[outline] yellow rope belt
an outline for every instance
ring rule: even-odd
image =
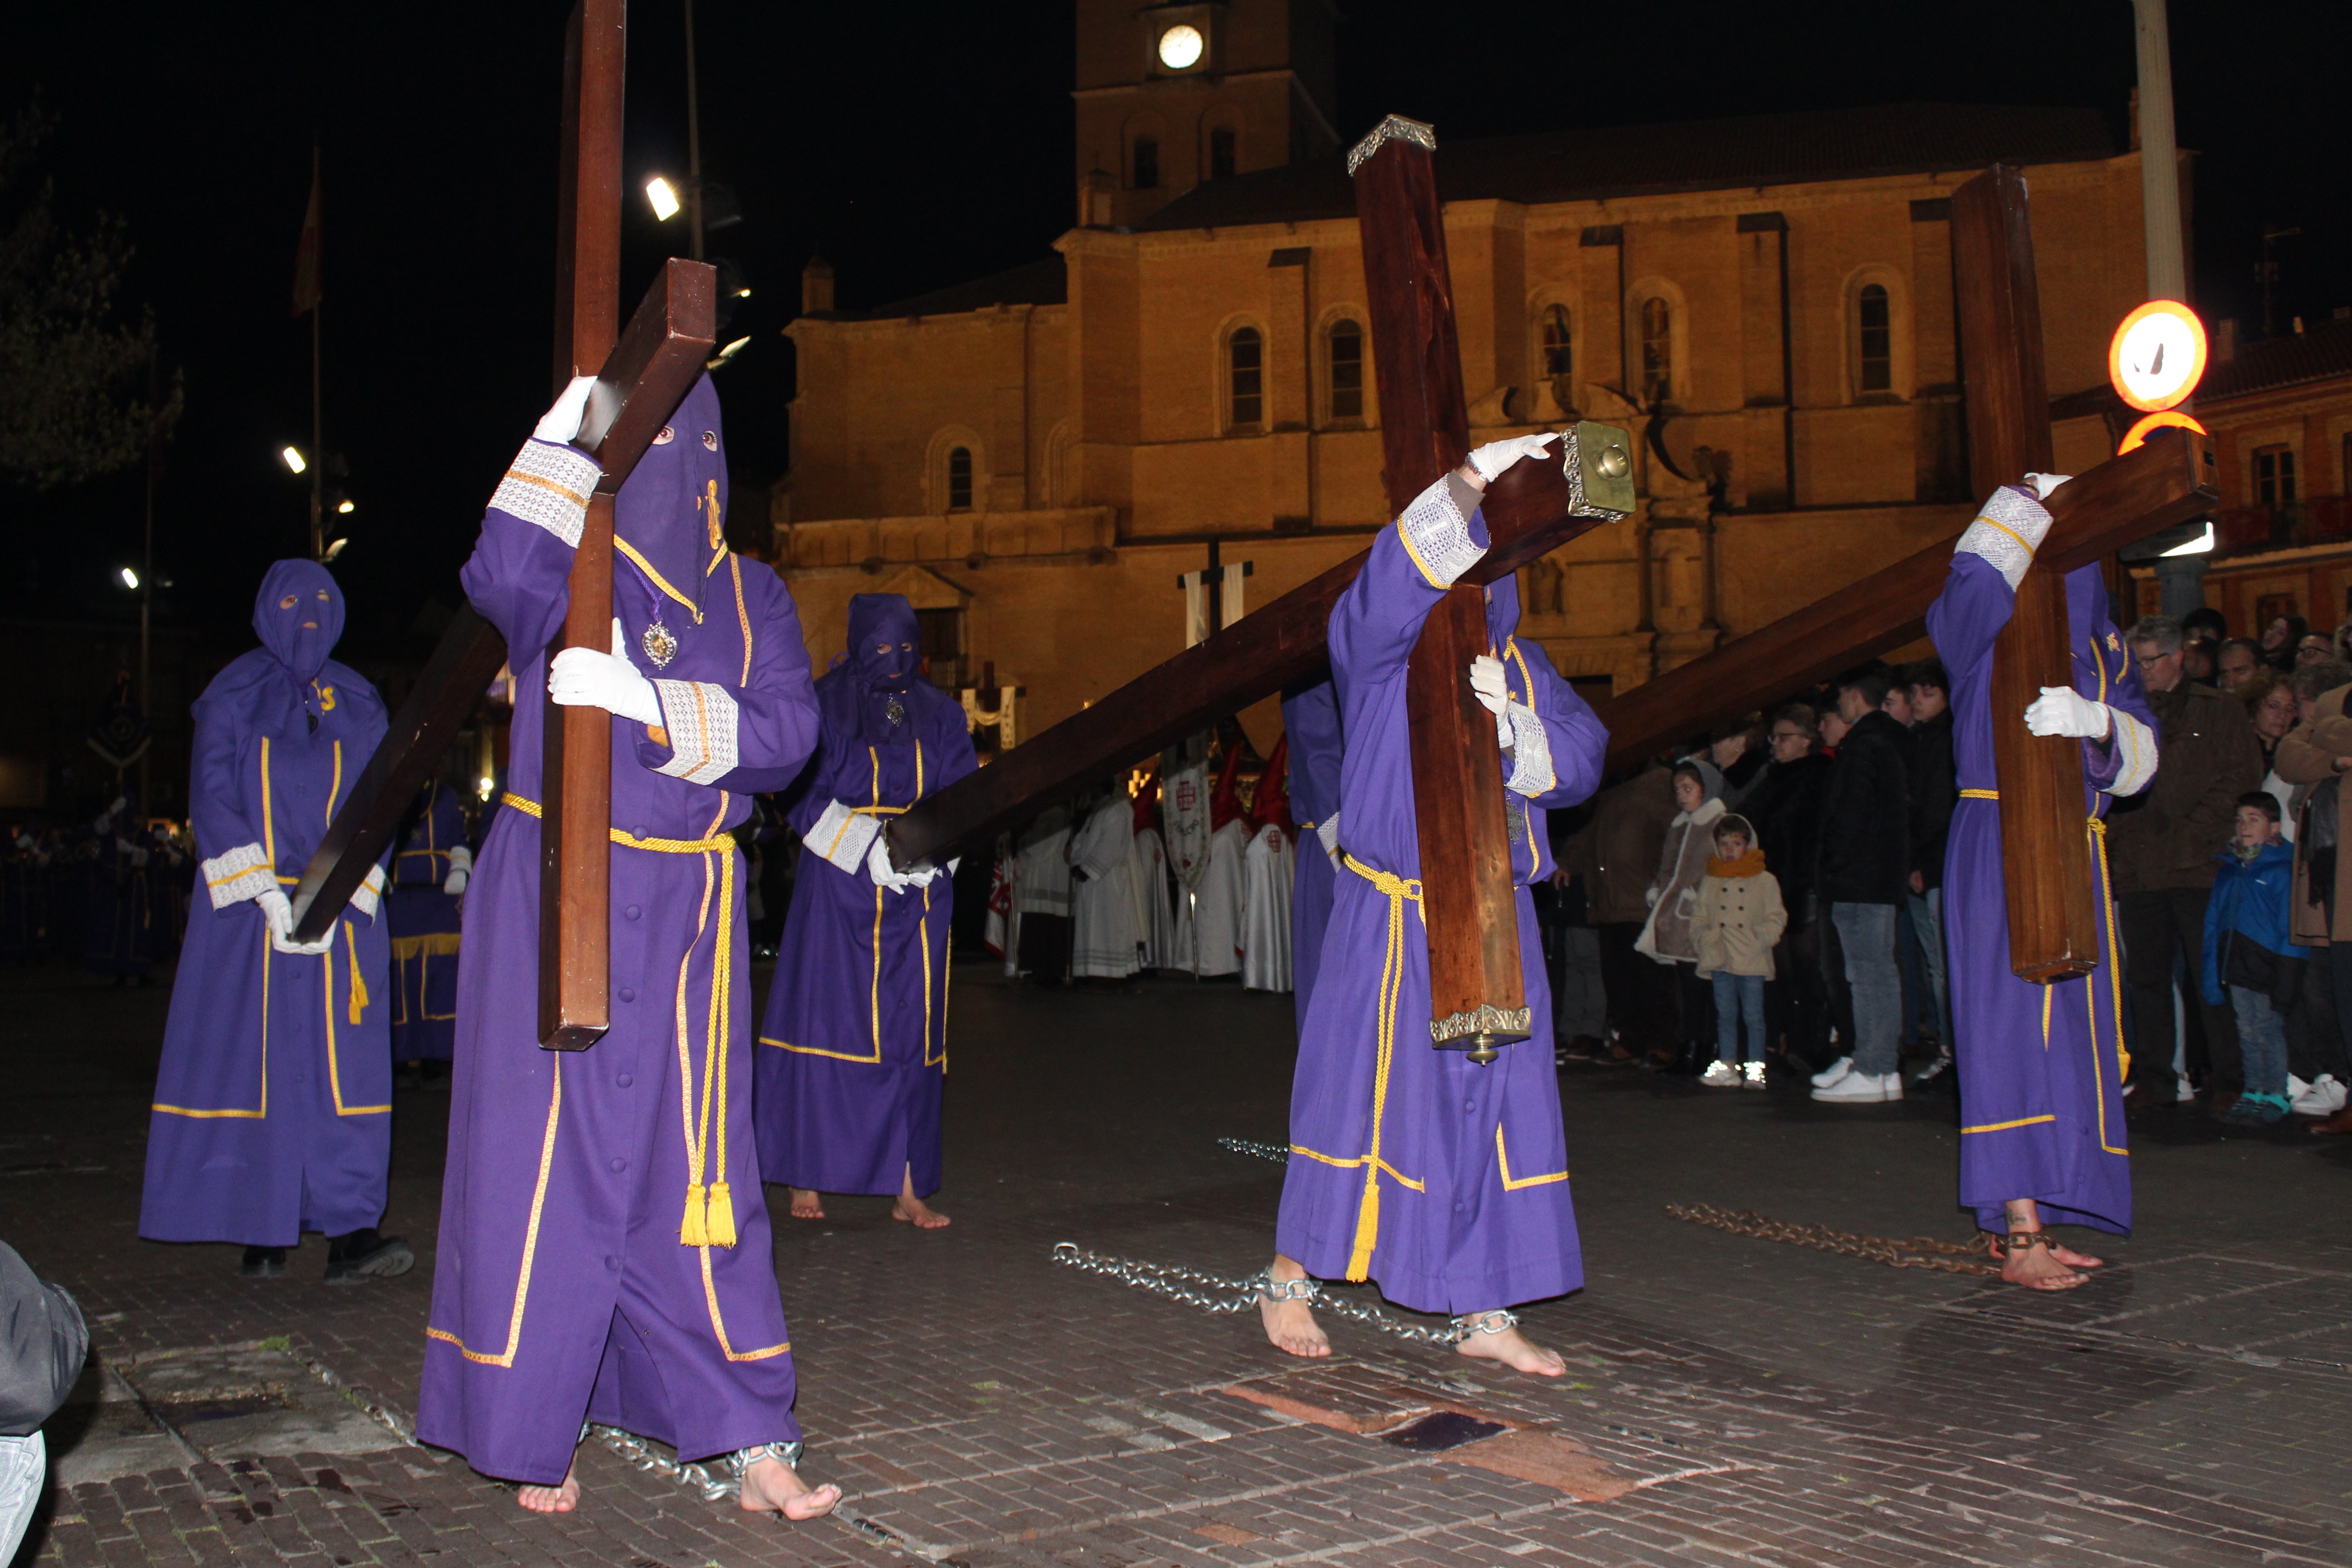
[[[696,840],[639,837],[608,827],[612,843],[657,853],[702,855],[706,879],[696,937],[680,961],[677,995],[677,1035],[681,1077],[681,1116],[690,1175],[679,1230],[680,1245],[734,1247],[739,1237],[727,1173],[728,1078],[731,1028],[731,924],[735,880],[735,841],[726,834]],[[714,863],[719,898],[713,973],[698,1110],[685,1008],[688,964],[710,921]],[[503,795],[502,802],[536,819],[544,816],[540,804],[509,792]],[[716,1165],[709,1161],[715,1096],[717,1131]]]
[[[1371,1134],[1363,1162],[1365,1179],[1346,1278],[1353,1282],[1366,1279],[1379,1229],[1380,1207],[1379,1178],[1381,1169],[1385,1101],[1392,1059],[1396,1007],[1404,965],[1405,903],[1423,904],[1422,882],[1370,868],[1343,852],[1341,860],[1348,868],[1370,881],[1389,903],[1383,970],[1379,995],[1376,1068]]]

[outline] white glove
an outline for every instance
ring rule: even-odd
[[[255,901],[262,908],[268,923],[272,947],[278,952],[289,954],[313,956],[325,952],[332,946],[333,935],[331,925],[327,934],[313,942],[298,942],[292,939],[294,920],[289,900],[281,889],[272,889],[257,897]]]
[[[469,879],[472,863],[470,849],[462,844],[449,851],[450,871],[445,880],[442,889],[448,896],[461,896],[465,891]]]
[[[607,654],[583,647],[566,648],[557,654],[550,668],[548,688],[551,698],[559,704],[597,707],[614,714],[651,726],[663,722],[655,686],[629,661],[622,625],[616,616],[613,622],[613,653]]]
[[[1466,461],[1486,482],[1491,482],[1523,458],[1539,458],[1547,455],[1548,444],[1558,438],[1556,432],[1546,432],[1507,439],[1482,446],[1470,453]]]
[[[593,376],[574,376],[538,422],[532,433],[537,439],[558,444],[569,444],[577,437],[583,420],[588,398],[596,379]]]
[[[2039,499],[2046,500],[2056,489],[2070,481],[2072,476],[2034,473],[2028,473],[2025,478],[2029,485],[2032,488]]]
[[[901,892],[909,886],[922,885],[928,881],[929,874],[899,872],[891,862],[884,834],[877,833],[867,857],[867,867],[870,877],[877,886]]]
[[[2109,713],[2105,705],[2084,698],[2069,687],[2042,687],[2041,697],[2026,710],[2023,718],[2030,731],[2038,736],[2060,736],[2088,739],[2105,739],[2109,731]]]
[[[1507,749],[1510,746],[1511,735],[1507,711],[1508,698],[1506,671],[1500,660],[1491,656],[1475,656],[1470,665],[1469,679],[1473,692],[1496,718],[1499,745]]]

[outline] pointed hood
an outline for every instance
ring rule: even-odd
[[[325,566],[308,560],[291,559],[276,562],[266,574],[255,604],[252,625],[264,647],[286,669],[297,686],[308,686],[323,668],[343,628],[345,610],[341,590]]]
[[[848,664],[858,679],[876,689],[904,691],[919,673],[922,653],[919,621],[908,599],[898,594],[857,594],[851,597],[848,608]]]
[[[1212,834],[1230,821],[1246,821],[1246,814],[1240,797],[1238,784],[1244,747],[1237,742],[1227,747],[1224,760],[1211,800],[1210,826]]]
[[[652,591],[674,605],[679,597],[702,609],[709,574],[724,563],[723,522],[729,500],[727,464],[719,398],[708,374],[698,381],[622,486],[615,503],[616,553],[642,574],[658,576]]]
[[[1497,654],[1515,633],[1520,618],[1520,607],[1516,572],[1499,578],[1486,586],[1486,616],[1491,642]]]
[[[1288,756],[1288,736],[1286,732],[1278,738],[1267,759],[1254,798],[1251,818],[1257,827],[1276,826],[1286,838],[1296,832],[1289,803],[1287,769]]]

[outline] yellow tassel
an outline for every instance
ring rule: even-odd
[[[722,1181],[709,1185],[709,1196],[708,1245],[727,1247],[737,1246],[738,1238],[729,1184]]]
[[[679,1235],[680,1245],[698,1247],[709,1245],[706,1223],[706,1189],[700,1183],[688,1184]]]
[[[351,921],[345,921],[347,946],[352,957],[351,980],[347,1016],[351,1026],[362,1025],[363,1012],[369,1002],[369,995],[364,982],[362,970],[356,957],[355,935]]]

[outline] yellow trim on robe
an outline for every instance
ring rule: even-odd
[[[739,687],[747,689],[752,658],[753,636],[744,595],[740,558],[730,553],[729,557],[737,608],[743,638],[743,658]]]
[[[693,600],[685,595],[669,584],[635,548],[615,532],[614,540],[614,547],[643,572],[654,586],[669,598],[689,609],[696,624],[699,625],[703,618],[702,612]]]
[[[1515,1178],[1510,1174],[1505,1146],[1503,1129],[1498,1121],[1496,1135],[1498,1167],[1505,1190],[1511,1191],[1567,1181],[1570,1177],[1568,1170]]]
[[[320,956],[323,963],[322,989],[327,1036],[327,1054],[331,1100],[337,1115],[389,1114],[393,1108],[390,1104],[372,1106],[345,1106],[341,1096],[339,1066],[339,1046],[335,1024],[334,967],[331,937],[329,944]],[[355,942],[350,924],[346,922],[347,940],[351,941],[356,976]],[[363,996],[359,1005],[364,1005]]]
[[[1406,902],[1422,903],[1422,886],[1418,881],[1370,868],[1343,852],[1342,864],[1370,882],[1389,901],[1382,979],[1378,999],[1377,1050],[1370,1146],[1360,1161],[1367,1173],[1346,1278],[1353,1282],[1367,1279],[1371,1255],[1377,1245],[1380,1214],[1379,1174],[1385,1170],[1416,1193],[1424,1189],[1388,1167],[1381,1156],[1386,1101],[1394,1047],[1395,1013],[1405,966],[1403,910]]]
[[[268,1005],[271,986],[269,970],[273,948],[266,921],[261,932],[263,960],[261,994],[262,1012],[261,1067],[258,1108],[254,1110],[231,1109],[205,1110],[188,1108],[155,1101],[151,1103],[151,1111],[200,1119],[245,1119],[266,1120],[268,1113]]]
[[[2055,1122],[2054,1114],[2044,1114],[1997,1123],[1970,1127],[1964,1127],[1960,1130],[1963,1135],[1993,1132],[2028,1126]]]
[[[560,1117],[562,1091],[561,1067],[564,1053],[549,1053],[552,1081],[550,1109],[544,1130],[541,1152],[528,1222],[506,1346],[502,1352],[494,1353],[468,1349],[456,1333],[427,1326],[427,1338],[451,1343],[467,1361],[510,1369],[520,1343],[546,1193],[548,1188]]]
[[[1408,555],[1430,586],[1441,592],[1448,591],[1452,585],[1442,582],[1435,577],[1416,548],[1400,516],[1393,525],[1400,540]]]

